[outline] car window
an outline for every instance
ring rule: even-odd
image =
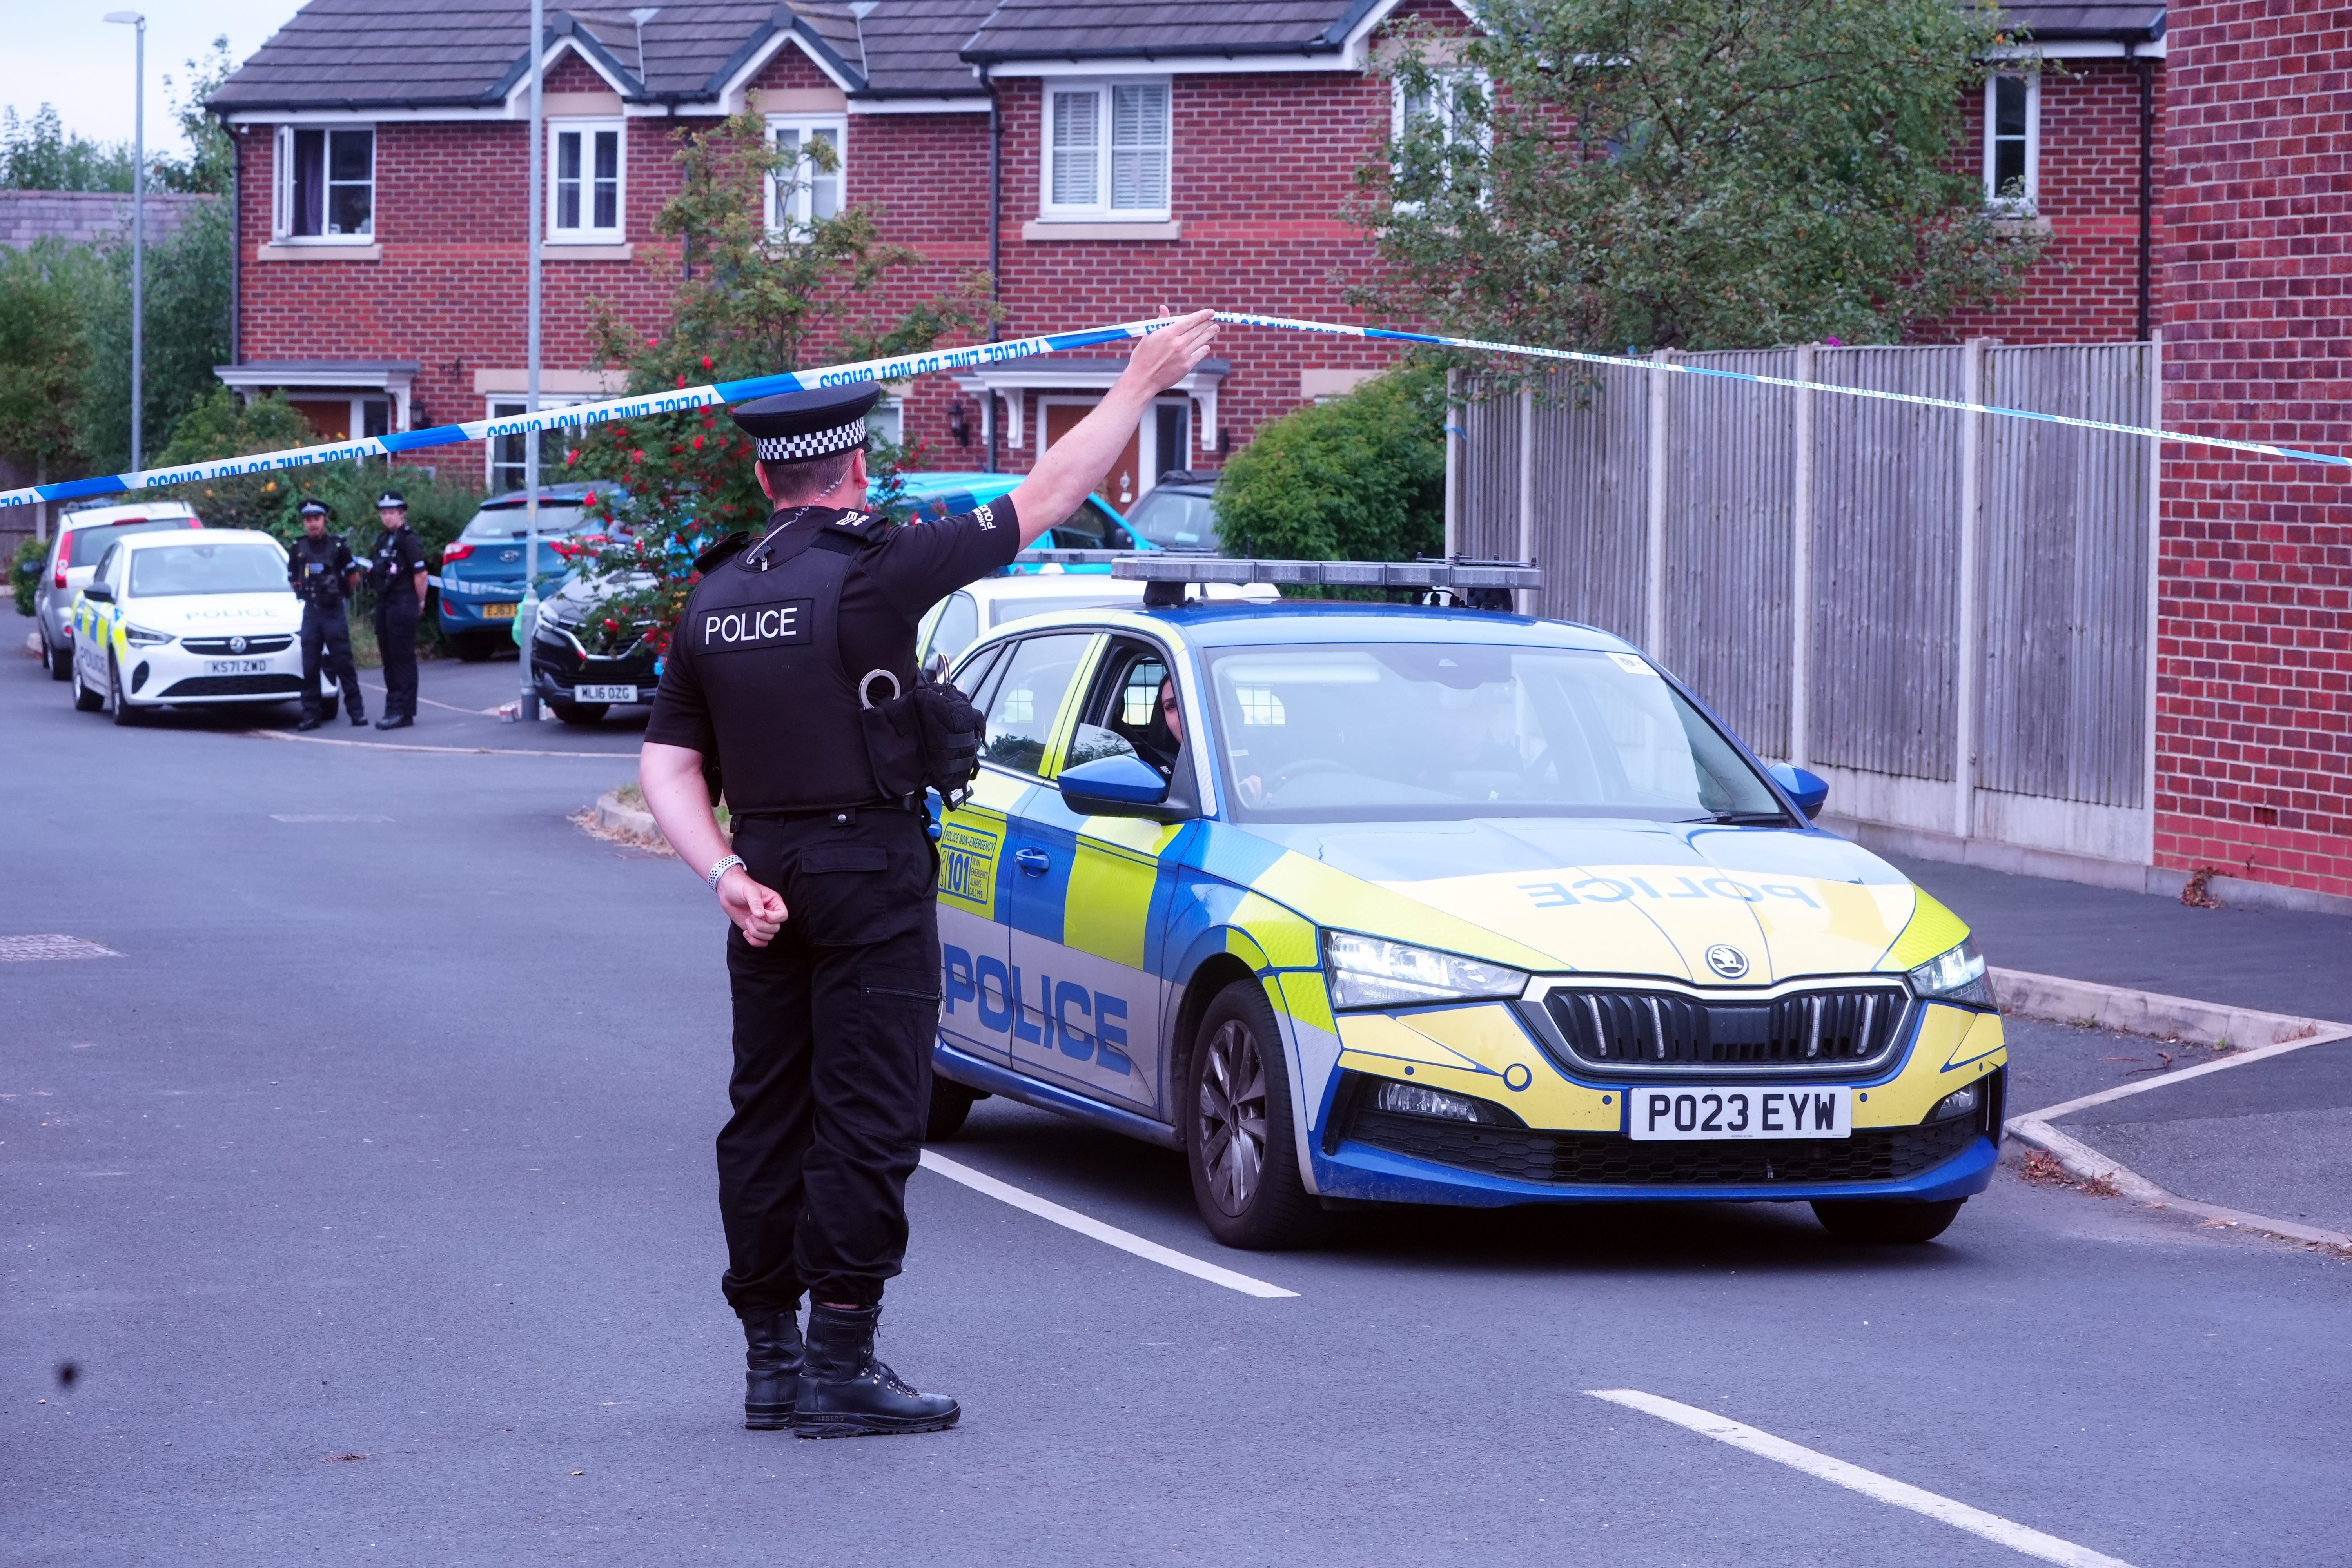
[[[1206,495],[1163,487],[1150,492],[1127,516],[1128,528],[1153,544],[1165,549],[1212,550],[1219,547],[1211,498]]]
[[[1052,549],[1133,549],[1134,540],[1111,512],[1096,498],[1089,496],[1069,518],[1050,531]]]
[[[985,714],[987,694],[983,689],[1003,649],[1001,643],[983,649],[953,672],[952,681]]]
[[[68,565],[75,568],[92,566],[100,561],[106,552],[117,541],[134,534],[164,531],[186,531],[190,526],[190,521],[184,517],[142,520],[104,524],[94,524],[73,530],[64,537],[71,552]]]
[[[930,633],[925,654],[945,653],[951,658],[958,657],[976,640],[981,630],[977,605],[970,594],[960,591],[950,595],[943,602]]]
[[[132,554],[130,565],[131,596],[289,591],[285,561],[272,546],[257,542],[173,545],[146,548]]]
[[[1089,692],[1068,750],[1067,760],[1072,764],[1113,755],[1138,754],[1166,773],[1172,769],[1178,744],[1160,709],[1160,687],[1167,676],[1167,660],[1160,648],[1136,639],[1115,638]]]
[[[1643,659],[1631,654],[1484,645],[1398,644],[1235,648],[1213,655],[1210,672],[1222,758],[1239,815],[1273,820],[1417,820],[1494,816],[1612,816],[1664,821],[1786,818],[1776,795],[1730,742]]]
[[[93,581],[105,584],[111,588],[117,582],[113,570],[120,555],[120,550],[110,543],[100,558],[93,577]]]
[[[527,510],[521,506],[481,510],[467,525],[459,538],[466,542],[496,542],[524,538],[527,534]],[[541,536],[564,536],[583,531],[590,522],[586,512],[576,501],[554,502],[541,501],[539,517]]]
[[[1062,704],[1092,642],[1093,634],[1084,632],[1035,637],[1017,643],[1007,659],[1005,672],[990,699],[986,712],[986,759],[999,765],[1032,774],[1041,773],[1048,742]]]

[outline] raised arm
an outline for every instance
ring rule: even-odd
[[[1022,545],[1032,543],[1052,527],[1068,519],[1104,479],[1135,431],[1151,400],[1191,374],[1204,357],[1218,331],[1213,310],[1202,309],[1144,338],[1131,353],[1127,369],[1102,400],[1076,427],[1051,446],[1010,497],[1019,520]]]

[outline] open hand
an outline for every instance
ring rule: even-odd
[[[767,946],[788,917],[786,905],[779,894],[751,878],[742,867],[730,867],[719,882],[718,894],[723,910],[753,948]]]
[[[1206,355],[1219,330],[1213,310],[1204,309],[1181,318],[1147,336],[1132,352],[1126,374],[1147,382],[1151,394],[1161,393],[1191,374]]]

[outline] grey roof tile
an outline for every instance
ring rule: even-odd
[[[1371,0],[1155,0],[1149,4],[1080,4],[1071,0],[1003,0],[961,51],[965,59],[977,62],[1021,58],[1076,58],[1148,56],[1235,56],[1274,53],[1320,53],[1336,49],[1353,26],[1370,10]]]
[[[2031,36],[2047,41],[2091,38],[2151,42],[2163,36],[2168,6],[2147,0],[2091,0],[2087,3],[2056,4],[2012,4],[2003,6],[2004,17],[2028,30]]]

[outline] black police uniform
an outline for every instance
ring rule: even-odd
[[[417,679],[415,649],[421,609],[414,585],[414,574],[425,569],[424,549],[411,527],[381,530],[374,545],[369,579],[376,595],[373,620],[386,689],[385,719],[415,719],[416,708]]]
[[[351,722],[362,722],[363,705],[351,651],[345,595],[356,563],[343,538],[331,533],[313,539],[306,533],[294,540],[289,549],[289,580],[304,605],[299,634],[302,660],[302,715],[315,722],[322,714],[321,668],[337,681]]]

